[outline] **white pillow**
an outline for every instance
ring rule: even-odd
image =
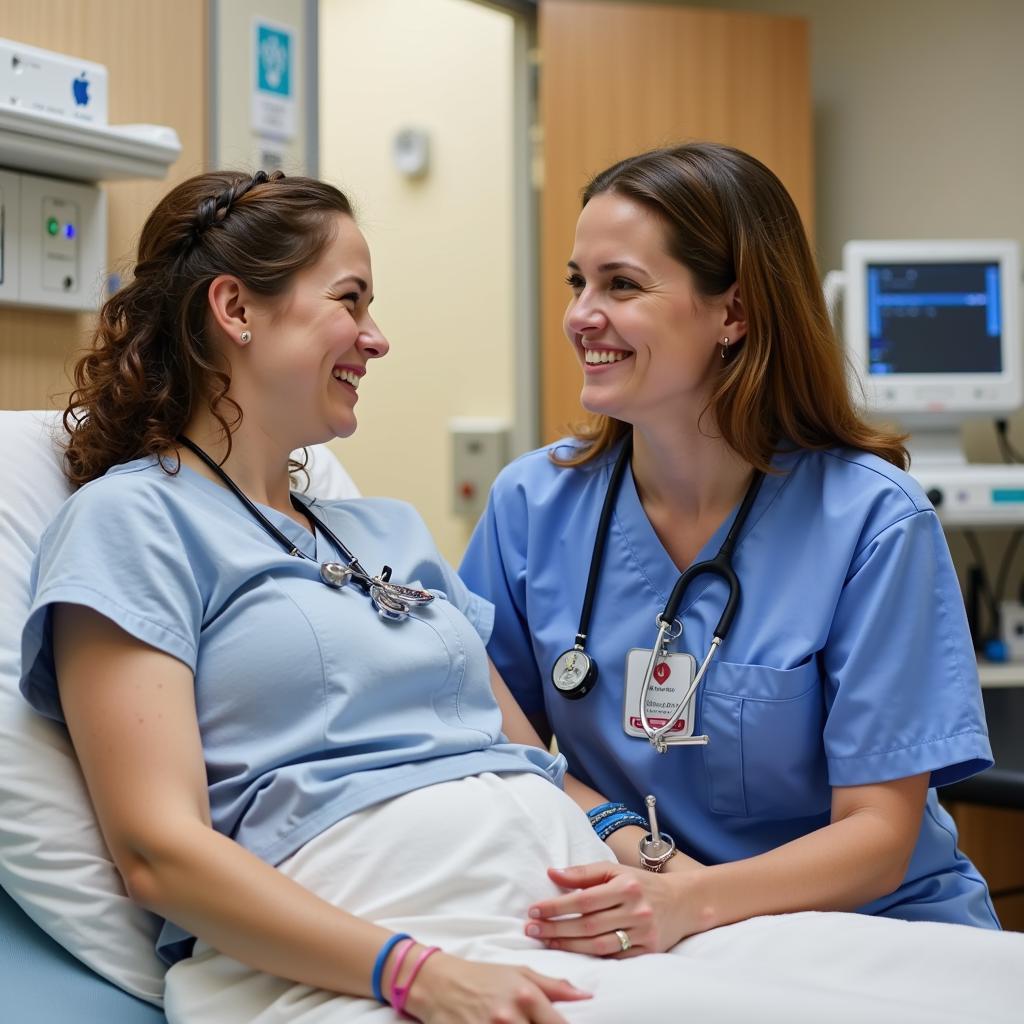
[[[29,574],[39,535],[70,492],[60,470],[59,438],[64,432],[55,413],[0,411],[0,884],[47,933],[96,972],[135,995],[158,1005],[162,1003],[164,966],[153,951],[159,920],[130,901],[102,840],[65,728],[34,713],[18,692],[21,632],[29,607]],[[355,497],[359,491],[329,449],[319,446],[310,450],[310,494],[327,498]]]

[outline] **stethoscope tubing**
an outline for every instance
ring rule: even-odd
[[[669,745],[707,744],[708,736],[673,737],[669,735],[679,720],[707,672],[712,660],[728,634],[741,600],[741,585],[732,565],[732,555],[740,533],[759,492],[765,474],[759,470],[755,470],[736,516],[723,543],[714,558],[692,565],[680,575],[657,621],[659,632],[645,671],[640,696],[640,720],[649,741],[660,753]],[[721,578],[728,588],[727,600],[707,653],[683,697],[666,723],[656,728],[651,725],[646,712],[646,701],[659,655],[668,641],[680,635],[683,627],[677,622],[676,615],[688,588],[698,577],[707,575]],[[575,645],[575,649],[584,653],[603,555],[615,499],[632,451],[632,438],[629,434],[624,440],[611,474],[598,526]],[[670,632],[677,623],[680,629],[674,635]]]

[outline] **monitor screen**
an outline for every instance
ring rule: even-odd
[[[894,417],[913,432],[947,429],[977,415],[1004,415],[1024,405],[1020,319],[1020,244],[1008,239],[914,239],[908,240],[851,240],[843,246],[843,271],[825,283],[832,302],[843,289],[843,338],[867,408],[884,417]]]
[[[974,262],[868,262],[866,268],[866,292],[868,339],[868,368],[872,375],[912,374],[999,373],[1003,371],[1002,343],[1003,319],[999,262],[986,260]]]

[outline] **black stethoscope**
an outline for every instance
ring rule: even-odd
[[[736,542],[758,493],[764,477],[763,471],[755,470],[733,523],[715,558],[693,564],[679,577],[661,614],[657,616],[658,636],[647,666],[640,696],[639,716],[648,739],[658,752],[664,752],[667,745],[708,743],[707,736],[669,736],[703,678],[714,655],[726,637],[738,607],[741,595],[740,583],[732,567],[732,557]],[[723,613],[717,625],[707,654],[672,716],[658,728],[651,726],[646,713],[647,695],[658,659],[682,630],[676,615],[687,588],[696,578],[703,575],[717,576],[726,582],[729,592]],[[551,673],[552,682],[558,692],[568,699],[576,700],[586,696],[598,681],[598,666],[585,647],[611,517],[623,476],[629,463],[632,450],[632,438],[626,437],[612,471],[599,520],[575,645],[555,659]]]
[[[320,518],[315,515],[310,506],[291,494],[291,505],[303,514],[329,539],[344,561],[329,561],[319,564],[319,575],[322,582],[333,589],[340,589],[351,583],[367,595],[382,621],[404,622],[412,608],[429,604],[434,600],[435,595],[420,588],[391,582],[392,569],[385,565],[379,575],[371,576],[347,547]],[[289,555],[310,561],[317,562],[289,540],[257,507],[210,455],[184,435],[178,435],[176,440],[199,458],[228,488],[239,500],[259,524]]]

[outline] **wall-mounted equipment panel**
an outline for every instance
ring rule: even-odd
[[[112,126],[107,123],[109,81],[104,65],[0,38],[0,304],[18,304],[50,309],[92,311],[102,298],[106,252],[106,197],[94,182],[130,178],[163,178],[182,150],[176,133],[171,127],[143,124]]]
[[[491,484],[508,461],[510,426],[505,420],[486,417],[455,417],[448,422],[452,444],[452,509],[455,514],[475,522],[484,511]]]
[[[3,264],[5,281],[10,271],[12,284],[9,289],[0,283],[0,302],[52,309],[90,311],[98,307],[103,287],[106,239],[106,196],[98,187],[29,175],[0,174],[0,184],[4,198]],[[12,229],[7,231],[7,212],[15,211]],[[17,201],[7,204],[8,194]]]
[[[0,303],[13,302],[18,301],[19,267],[20,209],[21,176],[10,172],[0,171]]]

